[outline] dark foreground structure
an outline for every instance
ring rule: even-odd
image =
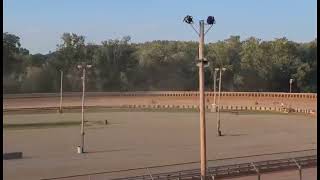
[[[278,172],[293,170],[297,171],[296,175],[298,179],[302,180],[303,175],[302,170],[304,169],[317,167],[317,155],[310,155],[306,156],[303,156],[260,161],[249,162],[241,163],[226,164],[224,165],[208,166],[206,179],[210,180],[221,179],[226,179],[249,176],[255,176],[259,180],[262,175],[267,174]],[[40,179],[43,180],[66,179],[70,180],[73,179],[89,179],[91,180],[103,178],[109,177],[106,179],[121,180],[187,180],[197,180],[201,179],[200,174],[200,170],[199,168],[174,171],[170,171],[159,173],[151,173],[150,168],[163,168],[167,166],[160,166],[158,167],[151,167],[139,168],[123,170],[106,172],[102,172],[87,174],[59,177],[44,179]],[[145,173],[143,175],[131,176],[124,176],[116,178],[110,178],[109,174],[127,174],[131,171],[138,171],[143,169]],[[173,166],[184,166],[193,163],[186,163],[184,164],[179,164],[169,165],[166,167]],[[234,159],[225,159],[225,161],[232,160],[236,160]],[[238,158],[244,158],[243,156]]]
[[[297,169],[299,170],[300,178],[302,180],[302,174],[301,172],[302,168],[308,168],[317,166],[317,159],[316,155],[312,156],[308,156],[295,158],[275,160],[246,163],[230,165],[221,166],[213,167],[209,167],[207,171],[207,179],[228,178],[236,177],[240,176],[257,175],[258,179],[260,179],[261,174],[268,173],[276,171]],[[118,178],[113,180],[123,180],[127,179],[134,180],[146,180],[148,179],[153,180],[178,179],[182,180],[186,179],[192,179],[196,180],[200,179],[200,169],[191,169],[193,170],[188,170],[173,172],[157,174],[152,174],[140,176],[132,177]]]

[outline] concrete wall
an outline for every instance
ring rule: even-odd
[[[93,107],[95,106],[106,107],[136,106],[138,108],[158,108],[164,106],[172,108],[188,108],[200,105],[199,104],[199,96],[198,92],[192,91],[151,91],[147,92],[87,92],[86,95],[85,105],[88,107]],[[267,110],[275,108],[286,108],[297,109],[297,112],[307,110],[317,111],[317,93],[289,93],[267,92],[221,92],[221,109],[240,110],[246,109],[259,110]],[[5,94],[3,100],[3,110],[30,108],[53,108],[59,106],[59,93],[39,93],[37,94]],[[81,106],[81,92],[76,92],[72,93],[68,92],[63,94],[63,108]],[[206,106],[209,110],[214,102],[214,92],[206,92]]]
[[[287,112],[288,110],[289,109],[279,107],[275,107],[255,106],[242,106],[238,105],[230,106],[226,105],[226,106],[223,105],[219,107],[221,111],[266,111],[283,112]],[[194,109],[199,110],[199,105],[121,105],[123,106],[119,106],[119,108],[125,108],[142,109],[146,108],[153,109],[169,109],[173,108],[180,109]],[[294,109],[290,109],[294,112],[300,113],[311,114],[315,112],[315,110],[310,109],[306,109],[296,108]],[[213,107],[208,105],[207,104],[205,108],[208,110],[212,110]],[[217,106],[216,109],[218,108]]]
[[[134,92],[86,92],[86,97],[103,96],[160,96],[181,97],[186,97],[199,96],[199,93],[196,91],[138,91]],[[257,97],[290,98],[300,98],[317,99],[317,93],[293,93],[271,92],[221,92],[221,97]],[[27,98],[48,97],[57,97],[61,95],[58,93],[32,93],[30,94],[3,94],[3,99],[18,98]],[[81,96],[81,92],[66,92],[62,94],[65,97],[70,97]],[[214,97],[214,92],[207,91],[204,96],[210,97]],[[218,95],[217,91],[215,95]]]

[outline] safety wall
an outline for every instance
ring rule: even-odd
[[[289,110],[290,109],[278,107],[253,106],[239,106],[236,105],[232,106],[220,106],[219,109],[223,111],[223,110],[232,111],[266,111],[285,112]],[[147,104],[145,105],[125,105],[118,107],[120,108],[124,108],[143,109],[147,108],[150,109],[173,109],[171,108],[178,109],[192,109],[199,110],[199,105],[151,105]],[[295,108],[293,109],[291,109],[291,111],[300,113],[304,113],[309,114],[315,112],[315,110],[311,109]],[[211,110],[214,108],[212,106],[207,105],[204,109]],[[216,111],[218,108],[219,107],[216,107]]]
[[[199,96],[199,92],[195,91],[138,91],[136,92],[86,92],[86,96],[158,96],[179,97],[190,97]],[[259,98],[259,97],[282,98],[298,98],[317,99],[317,93],[296,93],[262,92],[221,92],[221,97],[255,97]],[[61,95],[58,93],[35,93],[31,94],[3,94],[3,99],[18,98],[28,98],[57,97]],[[67,92],[63,93],[64,98],[65,97],[81,96],[81,92]],[[217,95],[219,93],[210,92],[206,91],[205,94],[206,97],[213,97],[215,93]]]

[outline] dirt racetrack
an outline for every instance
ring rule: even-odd
[[[86,154],[76,154],[76,148],[79,144],[80,136],[80,126],[49,128],[34,128],[11,130],[4,129],[3,138],[3,152],[10,152],[21,151],[24,155],[24,159],[10,160],[3,160],[4,179],[13,180],[27,180],[77,174],[133,168],[194,161],[199,161],[199,113],[193,112],[90,112],[85,115],[87,121],[94,121],[107,119],[110,123],[109,125],[94,125],[86,127]],[[302,115],[278,114],[251,114],[237,115],[230,113],[221,113],[222,131],[225,135],[221,137],[216,137],[216,113],[207,113],[207,158],[212,159],[278,152],[294,151],[308,149],[315,149],[317,144],[317,122],[315,117]],[[62,121],[75,120],[80,120],[80,113],[21,114],[4,114],[4,123],[27,123],[58,120]],[[100,179],[109,179],[108,176],[100,176]],[[91,180],[98,180],[98,177],[91,177]],[[80,180],[89,178],[74,178]],[[269,159],[269,155],[263,159]],[[155,172],[156,168],[150,171]],[[250,160],[259,160],[255,158]]]
[[[281,103],[285,107],[308,109],[315,111],[317,111],[317,101],[316,94],[309,93],[291,93],[295,95],[287,93],[265,93],[258,93],[245,96],[244,95],[249,93],[239,93],[235,92],[231,93],[227,93],[223,92],[221,98],[221,106],[231,105],[244,106],[280,107],[281,107]],[[161,92],[159,93],[150,95],[141,93],[133,96],[115,95],[107,95],[103,93],[96,95],[93,93],[87,93],[85,104],[88,106],[106,106],[115,107],[125,105],[199,105],[199,97],[185,92],[178,94],[171,92]],[[35,96],[23,96],[25,95],[4,97],[3,102],[3,108],[6,109],[33,108],[54,107],[58,107],[60,101],[59,94],[51,95],[42,94]],[[81,106],[81,93],[67,93],[63,99],[63,106]],[[210,96],[206,96],[206,105],[212,105],[214,98],[212,94]]]
[[[74,126],[51,128],[4,130],[3,137],[3,152],[21,151],[24,155],[23,159],[3,161],[4,179],[34,179],[122,169],[194,161],[199,160],[199,114],[195,112],[107,112],[87,112],[85,116],[87,121],[101,121],[106,119],[111,123],[107,126],[101,125],[86,126],[86,144],[88,153],[82,155],[76,154],[76,148],[79,144],[80,127]],[[315,149],[317,143],[316,130],[316,118],[311,116],[282,114],[237,114],[222,113],[222,131],[227,134],[220,138],[216,137],[216,113],[207,113],[207,139],[208,159],[212,159],[238,156],[309,149]],[[153,94],[123,95],[87,94],[86,101],[86,106],[102,106],[115,107],[125,105],[198,105],[199,97],[189,93],[180,95],[166,92],[165,95]],[[258,93],[246,96],[240,93],[232,94],[221,96],[221,105],[280,107],[282,103],[286,107],[310,109],[316,111],[317,105],[316,94],[298,94],[278,93],[263,95]],[[45,94],[35,95],[3,96],[3,110],[13,109],[28,108],[59,107],[59,94],[49,95]],[[67,112],[62,114],[55,113],[23,114],[8,113],[3,116],[3,123],[19,124],[39,122],[74,121],[80,121],[80,113]],[[64,96],[63,106],[81,106],[81,93],[72,93]],[[307,177],[316,177],[313,169],[305,171]],[[285,176],[269,174],[264,177],[277,178],[285,180]],[[213,96],[206,96],[206,105],[213,103]],[[92,177],[91,180],[100,179],[97,177]],[[109,177],[102,176],[99,178],[104,179]]]

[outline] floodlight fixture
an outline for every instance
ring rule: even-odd
[[[219,71],[219,68],[215,68],[215,71]]]
[[[222,71],[225,71],[226,69],[227,68],[222,68]]]
[[[210,63],[207,59],[208,58],[203,58],[203,63],[204,67],[209,67]]]
[[[91,68],[93,66],[90,64],[85,66],[88,68]]]
[[[92,66],[93,65],[89,64],[81,63],[83,64],[78,64],[77,67],[79,69],[86,68],[84,69],[88,68],[88,69],[92,67]]]
[[[215,20],[214,16],[208,16],[207,20],[207,24],[211,25],[215,24]]]
[[[293,79],[288,80],[290,81],[291,84],[293,81]]]
[[[188,24],[193,24],[194,22],[193,21],[193,17],[189,15],[187,15],[184,19],[183,21],[187,23]]]

